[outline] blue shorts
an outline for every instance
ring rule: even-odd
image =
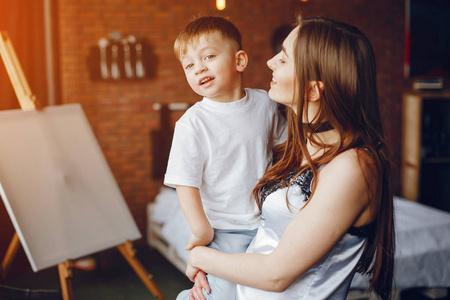
[[[258,229],[250,230],[226,230],[214,229],[214,237],[212,241],[208,246],[208,247],[228,253],[241,253],[245,252],[256,233]],[[235,299],[236,291],[236,284],[214,276],[207,274],[207,280],[212,292],[208,294],[204,289],[203,293],[206,299],[211,300],[231,300]],[[189,300],[189,290],[184,290],[178,295],[177,300]]]

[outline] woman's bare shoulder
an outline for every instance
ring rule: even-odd
[[[378,179],[378,169],[373,155],[368,150],[362,149],[349,149],[339,154],[327,164],[319,174],[319,178],[323,178],[328,183],[330,183],[347,186],[356,185],[363,187],[371,186],[376,186]]]
[[[368,150],[360,148],[353,148],[343,152],[339,154],[328,163],[327,167],[335,168],[352,171],[359,172],[364,172],[368,170],[372,170],[375,166],[375,161],[374,157]]]

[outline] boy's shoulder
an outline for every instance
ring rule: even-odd
[[[195,103],[186,110],[183,114],[178,121],[183,120],[187,120],[191,118],[195,118],[195,116],[200,112],[198,112],[200,108],[200,101]]]
[[[200,126],[201,127],[203,123],[204,124],[210,122],[209,120],[212,118],[212,113],[207,110],[204,107],[201,102],[202,101],[198,101],[187,109],[184,113],[175,123],[179,126],[184,126],[182,125],[192,128],[196,128]]]
[[[269,97],[267,91],[262,89],[246,88],[245,89],[245,90],[248,96],[252,98],[258,102],[258,107],[259,105],[261,109],[269,109],[276,110],[278,104]],[[266,104],[262,107],[261,105],[262,103]]]
[[[246,88],[243,90],[245,90],[247,94],[252,96],[255,97],[259,97],[264,98],[270,100],[269,95],[268,97],[268,92],[266,90],[253,88]]]

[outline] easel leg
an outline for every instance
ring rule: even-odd
[[[20,241],[17,233],[15,232],[13,237],[8,248],[4,258],[2,262],[2,266],[1,273],[2,279],[3,281],[6,277],[6,273],[7,274],[16,255],[20,245]]]
[[[117,247],[121,253],[125,258],[130,265],[152,294],[153,296],[158,297],[158,300],[163,300],[164,297],[161,291],[151,278],[151,276],[145,269],[139,261],[135,256],[135,250],[134,250],[131,242],[127,241],[127,242],[121,245],[117,246]]]
[[[60,263],[58,266],[62,296],[63,296],[63,300],[73,300],[73,295],[71,282],[72,272],[72,262],[70,261],[66,261],[68,262]]]

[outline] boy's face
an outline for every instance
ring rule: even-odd
[[[181,63],[185,73],[188,83],[195,92],[200,95],[219,102],[229,102],[241,99],[242,88],[241,85],[241,73],[244,69],[239,67],[239,53],[244,51],[237,51],[232,42],[222,36],[220,32],[215,31],[208,34],[200,36],[197,40],[189,44],[185,52],[181,57]]]

